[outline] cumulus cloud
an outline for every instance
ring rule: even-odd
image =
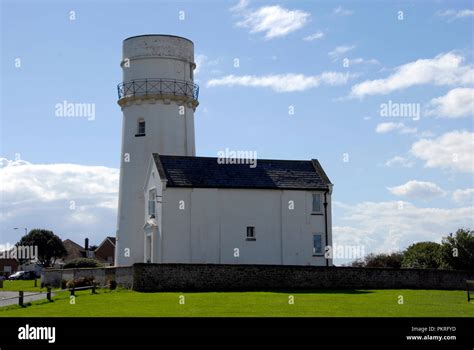
[[[444,134],[434,139],[421,139],[413,144],[410,151],[414,156],[425,161],[425,167],[432,168],[438,168],[449,169],[461,172],[474,173],[474,157],[473,153],[474,145],[474,133],[465,131],[453,131]]]
[[[398,166],[406,168],[410,168],[415,164],[411,160],[405,157],[399,156],[394,156],[394,157],[390,159],[385,162],[385,166],[389,167],[393,167]]]
[[[335,224],[333,228],[333,236],[336,244],[356,244],[365,246],[365,252],[386,252],[404,249],[415,241],[440,241],[441,237],[461,227],[473,227],[474,208],[472,206],[448,209],[428,207],[418,207],[407,201],[391,201],[387,202],[364,202],[356,204],[349,204],[334,202],[334,207],[339,213],[335,219]]]
[[[443,196],[447,193],[442,190],[439,186],[432,182],[420,181],[415,180],[411,180],[401,185],[393,187],[388,187],[388,190],[393,194],[397,196],[402,196],[415,199],[426,199],[439,196]]]
[[[310,13],[299,10],[290,10],[278,5],[269,6],[265,6],[255,9],[248,9],[248,2],[240,2],[238,5],[234,6],[231,10],[244,18],[236,23],[237,26],[249,29],[250,33],[263,33],[265,39],[272,39],[286,36],[287,35],[304,27],[310,19]]]
[[[474,115],[474,88],[456,88],[449,91],[446,95],[435,98],[430,101],[428,110],[425,115],[433,115],[450,118],[459,118]]]
[[[324,72],[320,74],[312,76],[308,76],[301,74],[282,74],[261,76],[249,75],[240,76],[232,75],[225,76],[221,78],[209,80],[206,87],[231,86],[262,87],[271,89],[277,92],[287,92],[302,91],[322,85],[339,85],[346,84],[354,75],[348,73],[330,72]]]
[[[373,95],[388,94],[395,91],[405,89],[413,86],[431,84],[437,85],[474,84],[474,70],[473,66],[464,64],[465,57],[451,52],[438,55],[432,59],[420,59],[416,61],[405,64],[396,68],[394,73],[384,79],[368,80],[362,82],[355,85],[351,88],[351,96],[360,98],[369,95]]]
[[[458,189],[453,192],[452,197],[455,202],[459,204],[471,203],[469,204],[474,205],[474,188],[468,188],[466,189]]]
[[[417,132],[417,128],[412,128],[408,127],[403,123],[401,122],[397,123],[391,122],[388,122],[384,123],[379,123],[376,127],[375,131],[378,133],[388,133],[393,131],[397,131],[403,134],[415,133]]]
[[[15,243],[19,237],[13,235],[10,228],[21,226],[31,228],[37,227],[51,229],[63,239],[68,238],[82,239],[88,237],[98,242],[108,235],[113,235],[115,231],[119,175],[119,170],[100,166],[88,166],[73,164],[34,164],[24,161],[13,161],[2,158],[0,162],[0,204],[1,208],[0,221],[2,228],[0,235],[0,240]]]
[[[318,31],[303,38],[304,41],[312,41],[320,39],[324,37],[325,35],[322,31]]]

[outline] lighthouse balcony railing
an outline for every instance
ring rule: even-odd
[[[197,101],[199,93],[199,86],[191,82],[182,80],[162,79],[139,79],[121,83],[117,85],[118,93],[118,98],[121,99],[125,97],[138,96],[153,94],[167,95],[184,96],[189,97]]]

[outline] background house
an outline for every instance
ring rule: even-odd
[[[113,265],[115,254],[115,237],[106,237],[99,246],[95,247],[89,246],[89,240],[86,238],[83,246],[69,239],[64,240],[63,243],[67,252],[66,256],[62,258],[57,260],[55,265],[58,267],[62,267],[66,263],[79,258],[89,258],[98,260],[101,263],[105,265]]]
[[[5,278],[19,270],[19,262],[15,259],[11,258],[7,258],[5,259],[0,259],[0,276],[2,276]]]

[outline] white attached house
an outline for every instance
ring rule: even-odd
[[[331,183],[317,160],[300,161],[296,160],[258,160],[257,166],[253,168],[245,164],[221,164],[217,158],[180,156],[162,156],[156,153],[151,156],[144,189],[145,211],[143,221],[144,262],[157,263],[265,264],[286,265],[314,265],[321,266],[332,265],[332,261],[324,257],[325,245],[332,245],[331,219]]]
[[[331,260],[324,257],[325,246],[332,244],[331,217],[331,199],[332,185],[317,160],[257,160],[257,164],[233,164],[221,158],[196,157],[194,122],[194,114],[199,104],[199,87],[195,84],[193,71],[196,67],[193,42],[188,39],[171,35],[145,34],[124,39],[122,63],[123,79],[117,86],[118,100],[123,116],[119,201],[117,222],[115,266],[129,266],[139,262],[170,263],[261,264],[306,265],[331,265]]]

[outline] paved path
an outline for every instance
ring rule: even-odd
[[[16,291],[0,291],[0,307],[18,304],[18,298],[10,299],[7,298],[18,297],[19,295],[20,294]],[[46,298],[46,293],[39,294],[39,295],[34,292],[25,292],[24,295],[24,303],[25,303],[37,300],[45,300]],[[37,295],[32,295],[32,294],[36,294]],[[4,300],[7,299],[9,300]]]

